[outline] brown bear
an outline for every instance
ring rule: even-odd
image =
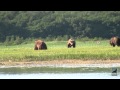
[[[120,38],[118,37],[113,37],[109,40],[111,41],[109,42],[111,46],[115,47],[116,45],[119,46],[120,46]]]
[[[47,46],[44,41],[40,40],[36,40],[35,43],[34,50],[46,50],[47,48]]]
[[[76,44],[75,39],[74,41],[71,37],[67,42],[67,44],[68,48],[72,48],[71,47],[75,48],[76,46]]]

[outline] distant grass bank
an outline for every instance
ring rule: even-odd
[[[68,59],[85,60],[116,60],[120,59],[120,47],[114,47],[110,46],[108,41],[85,41],[87,42],[76,41],[76,48],[67,48],[67,42],[65,41],[54,41],[50,42],[46,42],[48,49],[49,50],[34,50],[34,43],[28,44],[24,44],[12,46],[6,46],[0,45],[0,62],[7,61],[19,61],[17,62],[24,61],[38,61],[55,60],[61,60]]]

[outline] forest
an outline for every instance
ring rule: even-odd
[[[22,40],[34,38],[42,38],[48,40],[55,39],[59,39],[60,41],[60,38],[64,39],[68,39],[69,37],[80,38],[97,38],[108,39],[112,37],[113,36],[120,36],[120,11],[0,11],[0,42],[7,42],[11,40],[17,40],[15,41],[19,44],[21,39]]]

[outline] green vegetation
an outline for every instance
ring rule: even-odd
[[[76,59],[80,59],[87,60],[89,59],[96,60],[103,59],[101,60],[116,59],[120,59],[120,48],[118,47],[112,48],[109,44],[107,40],[111,38],[113,36],[120,36],[120,11],[0,11],[0,61],[9,61],[7,60],[16,61],[30,61],[49,60]],[[48,50],[43,51],[45,50],[35,51],[34,48],[34,43],[35,39],[41,39],[47,42]],[[66,42],[70,37],[74,38],[77,42],[76,48],[74,48],[68,49],[66,43]]]
[[[120,47],[114,47],[110,46],[108,41],[99,41],[99,44],[98,41],[88,41],[84,42],[80,41],[76,41],[76,48],[67,48],[67,44],[66,41],[55,41],[49,42],[51,41],[47,42],[46,42],[48,49],[49,50],[34,50],[34,43],[30,44],[25,44],[10,46],[5,46],[1,45],[0,48],[0,61],[10,61],[8,60],[15,61],[35,61],[52,60],[59,60],[70,59],[93,60],[109,60],[120,59]]]
[[[12,44],[16,45],[21,44],[22,41],[23,43],[23,40],[34,38],[42,38],[48,40],[65,40],[70,37],[73,37],[77,39],[86,38],[84,37],[91,38],[97,38],[108,39],[113,36],[120,36],[120,11],[0,11],[0,42],[4,42],[7,45],[12,43],[10,42],[14,42]],[[8,43],[6,42],[11,41]]]

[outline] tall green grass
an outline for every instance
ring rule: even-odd
[[[10,61],[8,60],[15,61],[34,61],[51,60],[58,60],[71,59],[88,60],[109,60],[120,59],[120,47],[114,47],[110,46],[108,41],[100,41],[100,43],[98,43],[95,41],[85,41],[87,42],[76,41],[76,48],[67,48],[67,42],[65,41],[54,41],[50,42],[46,42],[48,49],[46,50],[34,50],[34,43],[30,44],[25,44],[13,46],[0,46],[0,61]]]

